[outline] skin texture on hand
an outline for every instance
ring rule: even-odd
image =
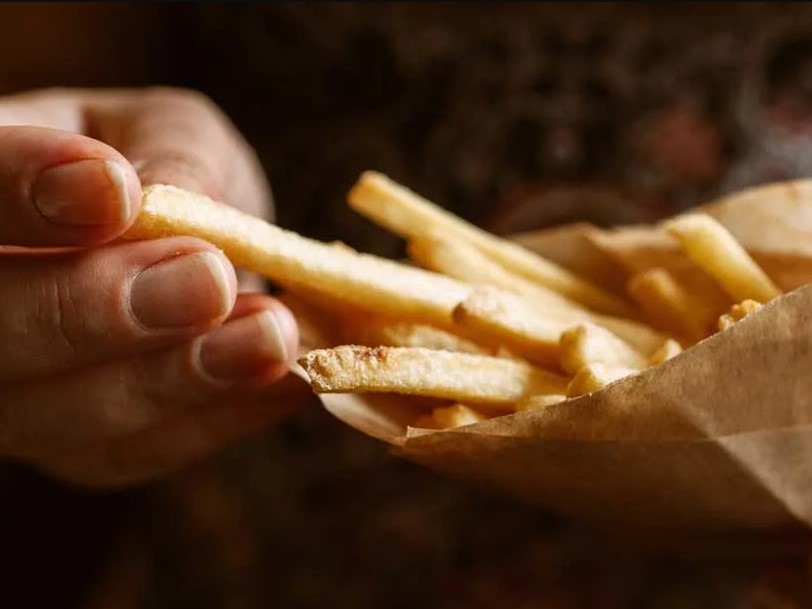
[[[184,465],[238,439],[257,432],[293,408],[287,380],[280,384],[296,354],[298,339],[295,319],[281,303],[261,293],[238,293],[238,276],[228,260],[211,244],[184,236],[137,243],[117,240],[138,214],[142,185],[168,183],[232,203],[253,214],[271,217],[270,191],[254,153],[218,107],[199,93],[170,89],[110,91],[47,90],[0,99],[0,337],[0,456],[21,459],[77,485],[113,487],[144,481]],[[243,290],[262,285],[248,277],[239,283]]]

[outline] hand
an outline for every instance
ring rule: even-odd
[[[292,407],[291,400],[272,399],[285,389],[279,384],[297,350],[296,322],[285,306],[263,294],[238,294],[236,273],[224,255],[207,242],[181,237],[139,242],[116,241],[138,214],[142,183],[169,183],[236,204],[253,214],[270,213],[270,193],[254,154],[221,111],[197,93],[164,89],[135,91],[47,91],[0,99],[0,455],[25,460],[61,478],[85,485],[116,486],[142,481],[182,466],[244,436],[259,431]]]

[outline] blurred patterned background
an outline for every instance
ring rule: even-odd
[[[397,256],[401,244],[347,210],[342,197],[361,170],[375,167],[468,218],[503,233],[585,219],[600,225],[653,220],[747,185],[812,174],[812,8],[805,4],[307,4],[2,4],[0,17],[0,93],[42,86],[113,86],[163,83],[200,88],[222,105],[259,152],[273,183],[279,223],[319,238],[340,239],[365,250]],[[639,552],[556,516],[424,471],[390,456],[384,446],[340,425],[315,405],[265,434],[155,486],[99,497],[60,487],[14,465],[0,469],[2,606],[144,609],[297,607],[578,608],[812,607],[810,580],[802,559],[766,566],[720,558]]]

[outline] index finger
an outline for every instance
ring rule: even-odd
[[[168,184],[224,201],[254,215],[271,219],[271,194],[260,165],[253,151],[222,111],[202,94],[187,90],[158,88],[139,91],[115,91],[89,95],[85,103],[90,131],[100,139],[115,147],[134,165],[143,185]]]

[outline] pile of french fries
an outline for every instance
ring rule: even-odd
[[[665,232],[678,248],[666,266],[649,257],[630,273],[625,284],[609,290],[518,245],[477,228],[378,173],[366,172],[348,193],[350,207],[407,241],[411,264],[392,261],[357,252],[340,243],[324,244],[279,228],[200,195],[163,185],[146,189],[142,212],[128,235],[136,239],[178,234],[195,235],[218,245],[236,265],[264,275],[285,288],[299,306],[294,308],[301,324],[321,326],[321,343],[332,346],[307,351],[299,360],[317,393],[393,393],[433,398],[415,409],[413,428],[448,429],[523,410],[542,408],[600,390],[612,382],[661,364],[714,333],[725,330],[782,293],[730,232],[706,213],[688,213],[652,227],[635,227],[638,244]],[[595,246],[622,263],[636,251],[607,231],[595,230],[591,238]]]

